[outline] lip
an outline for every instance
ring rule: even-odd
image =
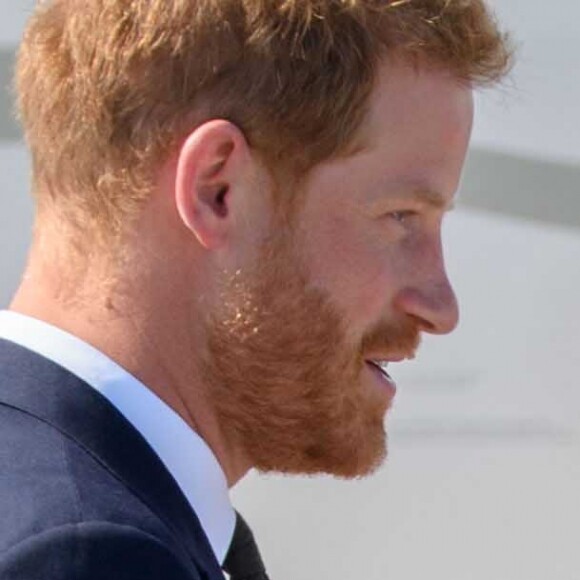
[[[396,393],[397,387],[395,381],[387,374],[376,365],[365,359],[365,365],[370,372],[373,378],[373,380],[377,388],[386,395],[389,400],[393,399]]]

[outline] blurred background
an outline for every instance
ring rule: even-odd
[[[373,478],[349,483],[327,478],[248,477],[233,490],[234,501],[253,527],[274,580],[580,580],[580,365],[580,243],[580,5],[574,0],[491,0],[499,18],[512,33],[518,48],[517,64],[509,80],[500,87],[478,95],[473,145],[464,177],[458,208],[449,216],[444,237],[449,270],[461,302],[462,322],[454,335],[425,340],[418,359],[391,368],[400,386],[395,406],[389,417],[390,455],[387,463]],[[14,52],[34,0],[4,0],[0,25],[0,305],[6,307],[22,272],[30,233],[32,206],[28,193],[29,161],[11,110],[10,81]]]

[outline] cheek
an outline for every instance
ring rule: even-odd
[[[377,319],[388,314],[388,305],[396,291],[394,282],[399,278],[400,261],[395,250],[386,248],[368,227],[360,227],[346,220],[333,219],[324,224],[320,224],[311,248],[309,261],[312,281],[321,289],[327,292],[332,301],[349,319],[349,324],[364,330],[371,324],[376,323]]]

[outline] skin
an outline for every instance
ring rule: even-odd
[[[155,191],[125,238],[122,260],[114,263],[94,256],[80,277],[71,270],[57,209],[39,215],[27,272],[10,308],[61,327],[102,350],[148,386],[204,438],[220,462],[231,486],[252,468],[311,473],[325,471],[348,477],[370,473],[386,454],[382,421],[391,399],[364,361],[373,358],[396,360],[413,354],[421,332],[444,334],[457,326],[458,306],[445,272],[441,243],[441,224],[457,189],[471,129],[473,110],[471,90],[442,70],[408,66],[403,62],[385,62],[380,68],[367,119],[358,136],[355,154],[321,163],[305,178],[302,204],[291,225],[279,219],[270,175],[237,127],[224,120],[209,121],[192,132],[160,171]],[[266,386],[246,406],[251,410],[263,399],[269,405],[267,413],[237,413],[218,404],[226,377],[233,392],[250,393],[248,380],[234,383],[242,368],[243,376]],[[292,447],[296,433],[312,424],[312,416],[326,428]],[[276,446],[252,451],[252,431],[263,441],[271,434]],[[301,362],[310,356],[315,382],[306,383]],[[291,362],[284,345],[305,343],[306,354],[298,348]],[[292,404],[291,424],[280,425],[285,407]],[[224,376],[214,363],[222,359],[233,363]],[[228,428],[232,417],[245,427],[238,432]],[[264,345],[272,345],[270,364],[263,357]],[[260,418],[272,414],[275,420],[260,424]],[[276,449],[284,449],[283,459],[275,461]],[[249,359],[263,365],[256,368],[245,366]],[[274,338],[286,331],[278,349]]]
[[[460,84],[444,71],[423,69],[418,72],[401,63],[383,69],[371,101],[369,118],[362,132],[362,144],[358,153],[348,158],[322,164],[314,170],[307,183],[306,200],[301,227],[304,234],[306,258],[320,288],[331,288],[337,302],[349,316],[349,325],[357,335],[379,318],[414,317],[424,332],[443,334],[454,330],[458,320],[457,302],[445,271],[441,240],[441,228],[444,215],[452,206],[458,186],[472,125],[473,105],[471,89]]]

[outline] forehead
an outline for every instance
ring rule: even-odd
[[[369,100],[367,113],[350,153],[345,156],[327,161],[314,168],[307,182],[308,197],[312,196],[313,203],[325,204],[343,201],[351,207],[391,196],[399,197],[406,192],[428,191],[436,193],[442,198],[443,205],[451,205],[453,196],[457,190],[471,130],[473,115],[473,101],[471,88],[460,83],[449,73],[441,69],[416,67],[401,61],[382,62],[379,68],[375,85]]]
[[[400,58],[383,59],[378,67],[376,76],[375,85],[370,97],[367,116],[362,129],[368,133],[368,137],[377,136],[377,132],[372,130],[379,126],[395,128],[410,121],[421,120],[425,122],[442,118],[456,126],[470,120],[473,112],[472,87],[458,79],[448,70],[432,65]],[[426,103],[430,106],[425,108]]]
[[[369,100],[368,110],[359,135],[362,147],[376,152],[386,166],[395,165],[402,173],[407,169],[411,175],[426,173],[431,169],[446,168],[453,173],[449,163],[454,157],[463,159],[472,127],[473,113],[473,98],[471,88],[458,80],[449,72],[440,68],[412,65],[408,60],[383,61],[377,72],[376,83]]]

